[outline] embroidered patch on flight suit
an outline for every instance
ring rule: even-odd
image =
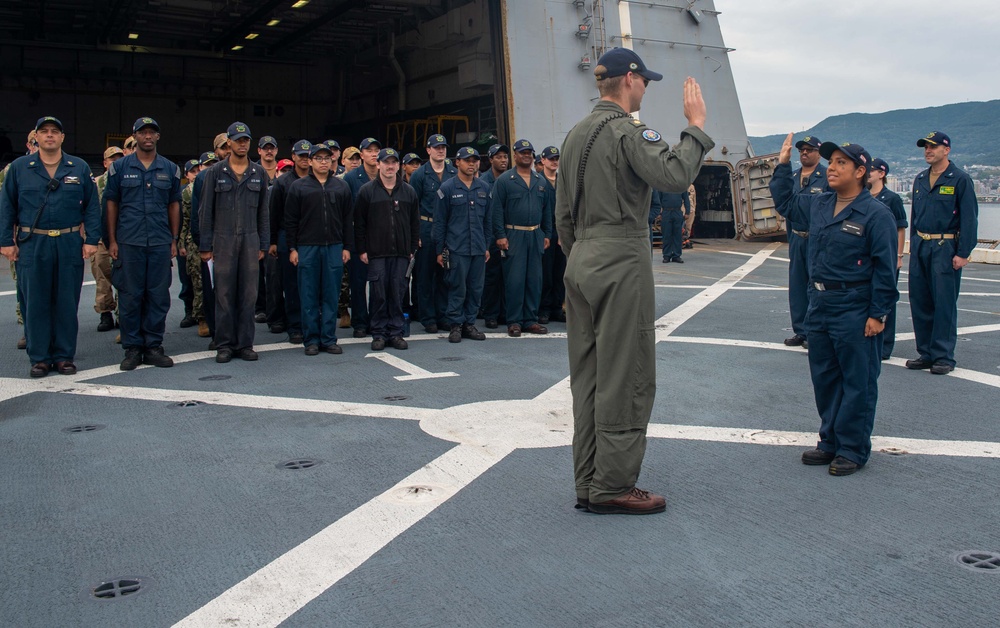
[[[643,138],[647,141],[651,142],[655,142],[660,141],[661,135],[657,132],[651,129],[646,129],[641,134]]]
[[[955,195],[955,188],[952,186],[941,186],[939,189],[939,193],[943,195]]]

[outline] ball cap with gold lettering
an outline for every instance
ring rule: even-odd
[[[652,81],[661,81],[663,75],[652,71],[647,68],[642,60],[634,51],[624,48],[613,48],[602,55],[599,59],[594,71],[595,76],[598,81],[623,75],[632,72]]]
[[[812,136],[807,136],[795,143],[795,148],[799,150],[806,146],[808,146],[812,148],[819,149],[822,143],[818,137]]]
[[[259,140],[258,145],[259,148],[263,148],[268,145],[275,146],[273,147],[277,148],[277,141],[273,136],[265,135]]]
[[[142,117],[137,119],[133,125],[133,134],[136,133],[142,129],[148,127],[152,127],[156,132],[160,132],[160,128],[157,122],[153,119],[149,117]]]
[[[380,150],[376,160],[380,162],[390,159],[395,159],[399,162],[400,157],[399,153],[394,148],[388,147]]]
[[[835,151],[841,152],[857,165],[863,167],[868,171],[871,169],[872,159],[870,155],[863,147],[858,144],[852,143],[844,143],[839,145],[833,142],[824,142],[819,149],[820,155],[825,159],[829,160]]]
[[[249,127],[245,123],[237,121],[230,125],[227,130],[227,138],[230,140],[235,140],[243,138],[252,138],[252,136]]]
[[[937,145],[942,145],[950,148],[950,140],[949,136],[939,131],[935,131],[916,141],[916,146],[923,148],[926,144]]]
[[[64,131],[63,126],[60,120],[52,116],[45,116],[38,119],[36,123],[35,129],[36,133],[44,124],[49,123],[53,124],[58,127],[60,132]]]
[[[427,147],[448,146],[448,142],[444,135],[438,134],[434,134],[429,137],[426,143]]]

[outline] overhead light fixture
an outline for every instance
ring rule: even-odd
[[[268,22],[267,22],[266,26],[271,27],[275,26],[280,23],[281,19],[272,19]]]
[[[138,39],[139,35],[138,33],[129,33],[128,35],[128,39],[133,40],[134,40]]]
[[[258,33],[250,33],[246,35],[245,39],[250,40],[256,39],[259,35]]]
[[[296,9],[301,8],[308,4],[310,0],[299,0],[292,4],[292,8]]]
[[[243,46],[241,45],[236,45],[231,48],[232,51],[238,51],[243,49]]]

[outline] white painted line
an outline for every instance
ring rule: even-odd
[[[787,288],[774,286],[733,286],[731,290],[756,291],[783,291],[787,292]],[[712,287],[707,285],[664,284],[655,284],[655,287],[660,288],[683,289],[699,289],[703,290]]]
[[[749,257],[753,257],[755,254],[748,253],[736,251],[731,251],[723,250],[718,252],[720,253],[741,256]],[[767,259],[789,263],[790,263],[790,259],[776,256],[771,256]],[[775,248],[780,248],[784,243],[776,243],[772,246]]]
[[[711,286],[675,308],[656,321],[656,341],[664,340],[685,322],[709,305],[758,267],[779,247],[781,243],[774,243],[758,252],[753,257],[740,267],[734,270]]]
[[[0,291],[0,297],[5,296],[11,296],[16,294],[16,290],[10,290],[8,291]],[[84,281],[81,285],[83,286],[96,285],[96,281]]]
[[[650,423],[647,433],[648,437],[655,438],[784,446],[814,447],[818,437],[815,432],[800,432],[724,427],[693,426]],[[885,448],[899,449],[911,454],[987,458],[1000,458],[1000,443],[985,441],[958,441],[919,439],[885,436],[872,436],[873,452]]]
[[[426,370],[404,360],[394,355],[383,353],[369,353],[364,357],[376,359],[405,372],[408,375],[400,376],[393,376],[398,381],[411,381],[425,379],[431,379],[451,377],[458,377],[458,374],[453,372],[446,372],[434,373]]]
[[[218,626],[257,627],[277,626],[346,576],[395,539],[504,458],[511,450],[494,449],[459,445],[404,479],[396,485],[348,514],[226,591],[176,624],[180,627],[214,627]],[[409,490],[415,486],[432,487],[425,499],[406,497]]]

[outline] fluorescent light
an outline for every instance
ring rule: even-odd
[[[308,4],[310,0],[298,0],[298,1],[292,4],[292,8],[298,9],[303,7]]]
[[[231,48],[232,51],[238,51],[243,49],[243,46],[241,45],[236,45]]]
[[[250,33],[246,35],[245,39],[250,40],[256,39],[259,35],[258,33]]]
[[[280,19],[274,18],[276,19],[272,19],[268,22],[267,22],[266,26],[271,27],[275,26],[280,23]]]
[[[138,39],[139,35],[138,33],[129,33],[128,35],[128,39],[133,40],[134,40]]]

